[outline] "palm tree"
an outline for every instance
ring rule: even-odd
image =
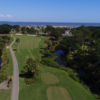
[[[16,39],[17,45],[18,53],[19,51],[19,45],[20,39],[18,38]]]
[[[35,75],[37,66],[37,62],[35,60],[34,62],[32,58],[28,58],[30,59],[26,60],[26,65],[24,66],[22,70],[23,74],[25,74],[27,78],[32,77]]]

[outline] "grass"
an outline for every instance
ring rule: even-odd
[[[7,55],[9,59],[9,76],[12,77],[13,75],[13,63],[11,54],[9,49],[7,49]]]
[[[22,49],[30,49],[37,48],[40,40],[42,39],[38,37],[33,38],[35,37],[31,36],[23,35],[18,36],[20,35],[15,35],[15,37],[20,39],[21,40],[19,44],[19,48]]]
[[[55,84],[59,83],[59,79],[53,74],[49,72],[44,72],[42,73],[41,74],[41,79],[44,84]]]
[[[11,100],[11,90],[0,90],[0,100]]]
[[[89,91],[84,88],[81,84],[76,82],[69,77],[67,72],[60,70],[59,69],[46,66],[40,64],[39,69],[40,77],[38,82],[34,83],[34,84],[29,86],[25,84],[24,79],[25,78],[20,77],[19,80],[19,100],[95,100],[95,99]],[[21,36],[13,35],[17,38],[20,38],[20,44],[19,42],[20,47],[19,48],[19,52],[15,51],[15,53],[17,60],[19,68],[19,74],[21,74],[21,70],[24,65],[27,58],[31,57],[35,59],[41,59],[41,54],[39,52],[40,49],[45,47],[44,46],[43,42],[45,39],[46,38],[36,37],[27,36],[25,35]],[[15,42],[12,48],[16,50],[17,49],[17,45]],[[54,88],[54,92],[53,90]]]
[[[54,86],[52,86],[47,89],[47,94],[48,100],[72,100],[72,98],[71,98],[69,93],[68,92],[65,88]]]

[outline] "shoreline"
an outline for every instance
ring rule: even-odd
[[[71,23],[61,22],[63,23],[59,22],[9,22],[5,21],[7,22],[3,21],[5,22],[0,21],[0,25],[5,24],[14,25],[25,26],[29,25],[27,26],[41,26],[52,25],[54,27],[78,27],[82,25],[87,26],[89,26],[100,27],[100,23]]]

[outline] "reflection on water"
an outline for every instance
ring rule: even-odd
[[[60,49],[61,50],[55,51],[55,53],[57,57],[55,61],[56,62],[60,65],[62,65],[66,67],[67,63],[66,62],[61,60],[60,57],[62,55],[64,55],[64,51]]]
[[[1,65],[2,61],[0,57],[0,71],[1,69]]]

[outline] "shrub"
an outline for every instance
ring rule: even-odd
[[[54,60],[57,58],[56,54],[49,52],[51,51],[44,49],[46,50],[40,50],[40,53],[44,55],[44,57],[47,57]]]
[[[64,66],[60,66],[59,70],[60,69],[66,71],[67,71],[67,68]]]
[[[9,87],[9,84],[7,84],[7,87]]]
[[[76,75],[76,73],[71,72],[67,74],[69,75],[69,76],[76,81],[79,82],[79,80]]]
[[[6,50],[5,47],[2,51],[2,53],[1,60],[2,58],[1,71],[0,78],[0,82],[2,82],[7,79],[9,69],[8,62],[9,64],[9,60],[7,56]]]
[[[60,65],[52,59],[46,58],[42,58],[41,63],[45,65],[57,68],[60,68]]]
[[[7,79],[7,76],[1,74],[0,77],[0,83]]]
[[[34,77],[32,78],[25,78],[25,83],[29,85],[30,85],[36,82],[37,80],[38,82],[38,77]]]
[[[76,71],[72,69],[67,67],[67,71],[69,76],[70,77],[74,80],[78,82],[79,82],[79,78],[77,77],[78,75]]]
[[[87,85],[83,85],[84,88],[87,89],[88,89],[88,86]]]

